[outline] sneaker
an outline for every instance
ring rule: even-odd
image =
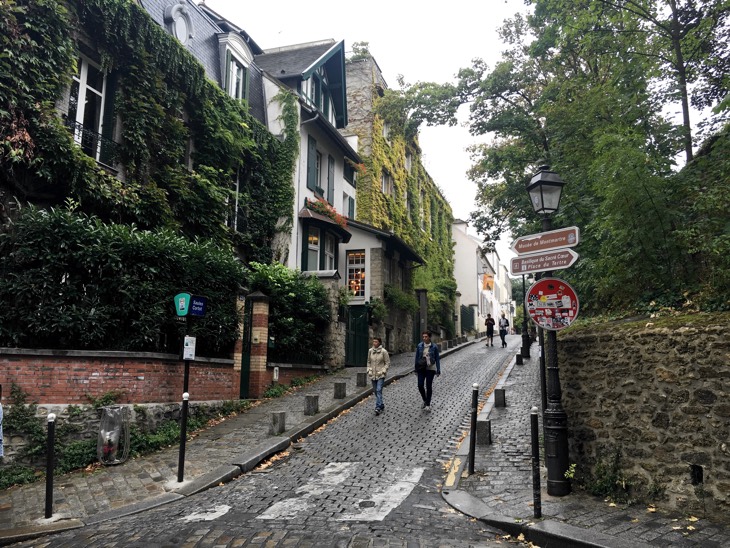
[[[422,409],[426,409],[428,407],[424,401],[422,404]]]
[[[426,412],[430,412],[431,411],[431,407],[429,406],[425,406],[424,408]]]
[[[381,410],[380,409],[376,409],[375,412],[375,414],[376,416],[380,414],[381,412]]]

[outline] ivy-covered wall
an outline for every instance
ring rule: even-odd
[[[80,0],[69,3],[52,0],[24,0],[0,3],[0,180],[0,198],[7,220],[24,200],[53,206],[71,196],[81,212],[94,214],[107,222],[133,224],[144,229],[171,228],[190,238],[205,238],[221,243],[234,243],[243,259],[270,261],[272,241],[278,231],[290,228],[293,193],[292,181],[293,163],[298,151],[298,133],[295,123],[287,128],[285,141],[280,142],[249,114],[245,103],[229,98],[216,84],[206,78],[202,67],[194,57],[134,2],[127,0]],[[57,109],[70,85],[80,49],[92,52],[107,75],[107,89],[113,89],[116,150],[114,160],[118,173],[103,169],[74,143],[72,134],[64,125]],[[238,215],[237,233],[233,234],[224,221]],[[282,96],[286,108],[295,108],[294,98]],[[239,212],[232,211],[237,180]],[[190,162],[185,162],[187,150],[192,150]]]
[[[388,90],[373,57],[351,58],[347,64],[349,120],[348,131],[357,134],[363,158],[363,167],[358,171],[356,216],[357,220],[379,228],[393,231],[418,253],[427,263],[413,272],[412,287],[428,289],[429,315],[429,326],[433,328],[442,327],[448,331],[447,337],[454,333],[453,314],[456,288],[451,231],[453,216],[450,205],[423,166],[417,133],[410,131],[406,111],[398,100],[398,95]],[[384,174],[388,179],[386,193],[382,190]]]

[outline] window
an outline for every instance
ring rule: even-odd
[[[335,254],[336,244],[335,237],[330,234],[326,234],[325,239],[325,253],[324,270],[335,270]]]
[[[405,158],[405,166],[406,170],[410,173],[412,168],[412,156],[410,152],[407,152]]]
[[[425,204],[426,200],[425,191],[421,190],[420,197],[421,195],[420,204],[420,209],[421,229],[425,231]]]
[[[411,192],[407,190],[406,190],[404,194],[405,202],[405,206],[407,218],[410,220],[411,218]]]
[[[224,86],[226,93],[230,96],[236,99],[243,100],[248,98],[248,70],[244,63],[233,56],[229,49],[226,53],[226,70]]]
[[[112,113],[111,104],[105,104],[105,99],[107,92],[107,81],[106,74],[97,66],[84,57],[79,57],[77,64],[78,72],[73,78],[70,91],[67,122],[73,131],[74,139],[86,154],[99,161],[102,157],[103,139],[111,137]]]
[[[306,270],[319,270],[320,235],[320,231],[319,228],[313,227],[310,226],[308,230],[308,246]]]
[[[321,155],[317,150],[317,142],[313,137],[309,136],[308,139],[307,173],[307,188],[314,191],[319,187],[319,172],[321,161]]]
[[[344,165],[343,178],[354,187],[355,179],[355,170],[353,166],[347,161],[346,161]]]
[[[389,142],[390,130],[390,126],[388,122],[384,121],[383,123],[382,136],[383,136],[385,140]]]
[[[344,215],[351,219],[355,219],[355,200],[353,197],[349,196],[345,193],[343,193],[343,204],[342,211]]]
[[[365,260],[365,250],[359,250],[357,251],[348,251],[347,256],[347,271],[348,289],[353,297],[365,297],[365,281],[366,277]]]
[[[391,175],[387,171],[383,170],[381,174],[381,191],[386,195],[391,196],[393,192],[393,180]]]
[[[315,158],[315,193],[323,196],[324,192],[320,185],[322,168],[322,154],[317,150]]]

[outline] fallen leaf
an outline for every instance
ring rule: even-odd
[[[640,520],[637,518],[635,518],[630,521],[633,523],[638,523]]]
[[[524,534],[520,533],[517,538],[517,540],[522,542],[523,541],[525,540]]]
[[[685,528],[690,531],[694,531],[696,528],[694,526],[690,525]]]
[[[616,503],[612,502],[607,506],[611,507],[615,507],[617,506]]]
[[[673,526],[672,529],[675,530],[680,530],[683,529],[679,526]]]
[[[686,519],[688,519],[688,521],[693,522],[699,521],[699,518],[692,516]]]

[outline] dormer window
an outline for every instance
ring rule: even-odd
[[[238,59],[229,49],[226,53],[226,70],[224,88],[228,95],[236,99],[243,100],[248,99],[248,69],[242,60]]]
[[[189,14],[189,8],[184,0],[179,0],[176,3],[165,8],[164,19],[168,29],[184,46],[193,38],[193,28],[192,21]]]

